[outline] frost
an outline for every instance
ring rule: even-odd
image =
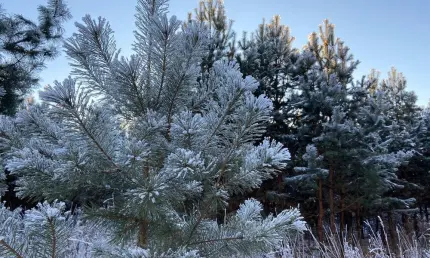
[[[249,200],[240,206],[239,212],[226,216],[226,225],[220,226],[215,219],[220,211],[229,205],[229,199],[236,193],[244,193],[260,186],[264,180],[279,174],[290,159],[289,151],[280,143],[266,137],[261,143],[267,124],[271,123],[273,106],[271,99],[263,95],[255,97],[253,93],[260,84],[254,77],[243,75],[238,63],[221,57],[225,50],[214,49],[215,59],[208,58],[209,50],[223,41],[226,48],[228,39],[209,28],[207,22],[194,20],[182,22],[175,17],[168,17],[166,0],[141,0],[137,8],[134,53],[128,57],[121,56],[114,39],[113,30],[104,18],[93,19],[87,14],[77,26],[77,32],[65,42],[65,49],[73,69],[73,76],[45,88],[40,94],[41,104],[19,112],[16,118],[0,117],[0,146],[5,167],[19,177],[19,194],[46,200],[61,198],[65,202],[41,203],[36,208],[25,212],[23,221],[15,212],[9,220],[18,220],[19,231],[10,229],[6,232],[26,232],[19,243],[26,244],[30,237],[41,240],[48,251],[39,257],[64,256],[48,253],[52,239],[59,239],[55,246],[63,253],[77,247],[90,250],[95,257],[207,257],[219,252],[228,257],[237,256],[238,250],[251,254],[271,249],[288,233],[304,229],[298,221],[303,219],[294,211],[264,218],[260,215],[263,206],[255,200]],[[83,220],[67,209],[83,206],[78,215],[86,215]],[[48,237],[56,232],[59,238]]]

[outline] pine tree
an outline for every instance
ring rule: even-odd
[[[430,176],[429,172],[430,162],[430,110],[428,106],[422,110],[419,120],[419,129],[416,135],[418,140],[418,143],[416,147],[417,152],[409,162],[409,164],[400,170],[400,177],[405,179],[409,182],[419,186],[417,187],[409,187],[409,190],[412,196],[416,198],[421,217],[422,218],[426,217],[426,221],[429,221],[428,208],[430,205],[429,193],[430,189]]]
[[[316,193],[316,199],[318,202],[318,216],[317,227],[318,237],[321,242],[323,239],[324,211],[323,187],[322,189],[323,180],[325,180],[328,175],[328,170],[323,168],[323,156],[318,154],[317,148],[313,145],[308,145],[306,148],[306,152],[303,156],[302,159],[307,162],[307,167],[294,167],[295,171],[299,173],[298,175],[294,176],[287,177],[285,181],[302,193],[310,191],[311,192]]]
[[[299,55],[298,51],[291,46],[295,38],[290,35],[290,29],[282,23],[279,15],[273,17],[270,23],[262,22],[256,32],[248,39],[245,32],[242,39],[239,43],[239,52],[236,58],[241,67],[241,71],[246,75],[250,75],[257,79],[259,83],[259,87],[255,93],[256,96],[264,94],[272,100],[274,108],[271,114],[271,121],[267,127],[266,136],[270,136],[288,146],[284,137],[290,131],[289,122],[285,119],[284,108],[288,104],[286,96],[293,86],[294,81],[293,77],[297,74],[294,68],[295,61]],[[271,211],[287,207],[285,191],[283,181],[283,176],[279,175],[276,179],[265,181],[263,186],[253,195],[264,202],[267,211]]]
[[[421,129],[425,128],[425,119],[420,108],[416,105],[417,97],[413,91],[407,91],[407,81],[401,72],[400,73],[393,66],[388,74],[387,79],[382,80],[379,88],[384,92],[391,107],[387,115],[392,121],[393,135],[395,136],[390,146],[391,151],[398,150],[411,151],[413,155],[406,164],[399,167],[396,173],[401,180],[405,181],[403,189],[401,189],[392,194],[393,197],[404,199],[408,199],[421,200],[421,193],[425,188],[425,184],[422,184],[427,176],[420,171],[427,166],[423,155],[423,151],[421,142],[422,138]],[[417,201],[414,206],[404,207],[399,211],[395,211],[401,214],[403,222],[407,221],[411,214],[412,208],[421,206]],[[416,176],[421,174],[423,181],[417,180]]]
[[[275,15],[269,24],[264,23],[260,24],[258,30],[248,40],[245,33],[243,40],[239,42],[239,46],[242,51],[237,57],[243,73],[251,75],[257,79],[260,85],[256,94],[266,94],[274,103],[275,110],[279,110],[284,104],[283,95],[284,97],[289,87],[292,67],[294,58],[298,53],[292,46],[294,39],[290,34],[290,30],[288,26],[281,24],[281,19],[279,15]]]
[[[300,54],[293,63],[294,71],[291,81],[292,88],[285,95],[287,104],[282,111],[283,120],[290,127],[289,132],[282,137],[285,139],[291,139],[287,145],[292,153],[303,154],[307,145],[311,143],[313,138],[320,135],[323,123],[329,120],[334,106],[346,106],[347,85],[352,81],[352,74],[358,63],[349,52],[349,48],[339,39],[335,40],[334,29],[334,25],[325,20],[324,27],[320,24],[320,35],[314,32],[308,37],[308,43]]]
[[[289,27],[282,24],[280,16],[276,14],[268,25],[264,21],[259,26],[258,30],[248,40],[245,33],[239,44],[240,53],[236,57],[243,73],[252,76],[258,80],[259,86],[254,95],[264,94],[273,101],[274,109],[272,116],[272,122],[268,125],[267,134],[281,141],[284,135],[289,129],[288,123],[282,113],[288,103],[287,98],[296,82],[295,77],[301,74],[300,62],[296,62],[299,57],[299,51],[291,46],[295,38],[291,36]]]
[[[125,252],[146,252],[153,257],[179,257],[188,252],[190,257],[197,257],[196,253],[205,257],[230,257],[236,255],[250,255],[267,252],[280,243],[286,236],[303,231],[305,226],[297,209],[280,211],[277,215],[262,216],[262,205],[254,199],[247,200],[234,212],[226,214],[223,221],[216,221],[216,215],[226,210],[231,195],[248,192],[260,186],[263,181],[277,175],[285,166],[290,157],[289,152],[281,144],[267,138],[257,144],[265,130],[265,124],[269,123],[272,101],[263,95],[253,96],[258,84],[251,76],[243,77],[236,63],[218,60],[204,74],[209,80],[198,83],[202,59],[207,54],[208,30],[204,24],[192,20],[184,24],[173,17],[167,18],[167,0],[138,0],[135,54],[128,58],[120,57],[108,22],[101,18],[94,20],[87,16],[83,18],[83,24],[76,24],[78,31],[65,44],[66,52],[72,63],[73,76],[46,88],[40,95],[43,102],[18,113],[16,118],[1,117],[0,129],[3,164],[15,175],[19,176],[19,194],[41,200],[51,201],[58,199],[85,206],[84,212],[95,224],[100,231],[111,230],[116,243],[124,244],[113,248],[105,244],[97,247],[97,254],[104,257],[124,257]]]
[[[66,4],[62,1],[56,0],[49,0],[46,5],[41,5],[38,7],[39,15],[37,23],[26,18],[21,15],[14,15],[8,14],[0,7],[0,110],[0,114],[13,115],[21,105],[26,95],[30,93],[32,87],[38,84],[38,79],[37,74],[44,66],[45,61],[56,57],[58,53],[59,42],[61,41],[63,32],[62,26],[71,16]],[[14,189],[16,177],[10,175],[8,171],[3,169],[0,164],[1,174],[1,190],[2,200],[8,207],[15,208],[21,206],[26,206],[28,207],[34,205],[28,200],[23,200],[16,197]]]
[[[0,114],[13,115],[22,101],[24,96],[29,93],[30,89],[38,83],[37,73],[44,65],[45,61],[54,58],[58,53],[58,44],[62,37],[63,31],[62,24],[72,17],[66,5],[63,1],[55,0],[49,0],[47,4],[38,6],[39,15],[37,23],[26,18],[21,15],[14,15],[6,14],[4,10],[0,8],[0,40],[1,44],[0,51],[1,58],[0,69]]]
[[[0,211],[0,233],[1,237],[0,242],[0,253],[2,257],[15,257],[19,258],[26,257],[77,257],[72,255],[77,253],[74,252],[77,247],[76,243],[69,239],[77,236],[77,231],[75,228],[76,218],[70,212],[65,211],[66,207],[65,203],[59,202],[55,202],[51,205],[45,202],[37,205],[37,207],[27,211],[23,215],[21,209],[16,209],[12,212],[1,204]]]
[[[411,125],[419,111],[419,109],[416,104],[417,98],[416,94],[412,91],[407,91],[407,81],[403,74],[397,71],[397,69],[393,66],[388,74],[387,79],[382,80],[380,87],[379,85],[380,90],[384,91],[390,103],[393,107],[390,111],[390,116],[398,122],[407,125]]]
[[[257,93],[264,93],[272,99],[274,106],[271,123],[268,127],[267,135],[279,140],[286,145],[291,152],[293,158],[286,172],[293,178],[302,178],[292,168],[306,166],[307,161],[301,160],[306,151],[306,147],[317,137],[321,136],[324,128],[323,124],[331,121],[333,110],[336,106],[346,110],[348,106],[348,86],[352,81],[352,74],[358,64],[349,52],[349,48],[339,39],[335,39],[334,32],[334,25],[325,20],[324,26],[320,26],[320,34],[312,33],[309,37],[309,41],[304,50],[300,52],[291,46],[294,38],[290,36],[289,28],[281,24],[279,16],[275,16],[270,24],[261,24],[258,31],[249,40],[244,37],[239,43],[242,52],[238,57],[241,69],[246,74],[250,74],[259,80],[260,85]],[[303,204],[313,199],[314,195],[305,191],[297,192],[293,188],[285,189],[277,184],[270,183],[263,186],[264,199],[271,197],[270,201],[275,201],[286,197],[285,191],[290,191],[288,194],[293,201]],[[333,182],[340,179],[333,176],[334,170],[330,170],[332,174],[329,178],[331,183],[324,182],[321,186],[329,189],[329,202],[333,212],[334,200],[335,196]],[[323,150],[317,146],[318,153],[324,155]],[[331,221],[334,222],[334,214],[331,214]],[[315,210],[315,207],[307,207],[311,210]],[[321,188],[318,192],[324,192]],[[336,156],[330,159],[335,160]],[[320,218],[324,214],[319,214]]]
[[[406,80],[401,73],[398,73],[394,67],[388,75],[388,78],[383,80],[378,86],[377,82],[372,86],[373,90],[368,96],[367,102],[363,102],[358,114],[365,117],[374,116],[376,117],[366,121],[361,119],[362,125],[368,125],[369,130],[377,130],[384,147],[388,153],[394,153],[400,151],[405,152],[409,152],[408,156],[414,155],[420,149],[417,148],[418,142],[417,136],[420,126],[420,110],[416,104],[416,96],[414,92],[410,92],[406,90]],[[375,124],[371,127],[368,123],[375,120]],[[397,176],[400,173],[396,172]]]
[[[299,63],[311,64],[304,74],[298,76],[297,88],[288,96],[288,104],[283,111],[286,117],[290,117],[291,139],[297,139],[296,146],[286,145],[296,153],[303,153],[305,145],[314,142],[319,154],[324,156],[323,167],[329,170],[328,180],[321,186],[327,189],[327,200],[330,212],[330,225],[332,233],[336,231],[336,215],[340,210],[340,229],[343,229],[344,223],[351,224],[351,218],[345,223],[345,213],[356,214],[356,221],[360,222],[362,210],[375,208],[377,204],[376,200],[390,201],[395,206],[409,206],[411,201],[404,198],[396,198],[387,192],[395,188],[399,189],[405,186],[406,182],[398,178],[396,172],[404,160],[410,157],[409,149],[404,147],[411,138],[407,129],[398,125],[393,116],[389,114],[392,110],[385,94],[381,93],[377,84],[377,77],[374,72],[367,80],[362,80],[358,85],[354,84],[352,75],[358,64],[349,52],[349,48],[339,39],[335,40],[334,33],[334,25],[325,20],[324,25],[320,26],[320,33],[311,33],[308,44],[303,52]],[[300,166],[300,158],[295,158],[296,164]],[[378,98],[379,104],[375,103]],[[304,192],[298,196],[303,196]]]
[[[317,60],[319,68],[329,74],[335,74],[340,83],[344,86],[352,82],[353,79],[352,74],[358,65],[360,61],[354,60],[353,56],[349,53],[349,49],[340,38],[335,38],[335,25],[331,23],[327,19],[323,21],[323,25],[319,25],[319,35],[314,32],[309,35],[308,42],[306,49],[314,55]]]
[[[201,0],[199,3],[199,7],[195,9],[195,20],[207,26],[208,30],[208,40],[207,53],[203,58],[201,65],[203,72],[208,70],[212,67],[214,62],[224,59],[233,60],[235,53],[235,33],[232,29],[233,21],[227,18],[224,4],[222,0]],[[192,21],[192,13],[189,14],[188,20]]]
[[[340,231],[343,231],[345,222],[344,218],[345,208],[348,204],[345,203],[345,198],[349,192],[347,192],[349,187],[353,185],[354,191],[357,181],[351,184],[349,179],[358,180],[360,177],[356,170],[357,165],[360,161],[360,146],[356,141],[359,136],[359,126],[352,121],[346,118],[346,114],[340,106],[335,106],[330,120],[323,124],[323,130],[321,135],[313,139],[320,152],[324,154],[324,165],[328,168],[329,174],[329,192],[330,226],[332,232],[337,232],[335,217],[340,212],[341,216],[340,223]],[[335,201],[335,194],[340,197],[340,201]]]

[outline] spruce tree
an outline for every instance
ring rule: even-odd
[[[289,235],[303,231],[305,227],[299,212],[295,209],[282,211],[275,215],[262,216],[262,204],[253,199],[246,200],[237,211],[226,214],[223,221],[216,221],[216,215],[226,210],[230,196],[248,192],[260,186],[263,181],[277,175],[285,166],[290,157],[289,152],[280,143],[268,138],[260,141],[270,117],[273,102],[263,95],[253,96],[259,82],[249,76],[243,77],[236,63],[218,60],[203,74],[209,79],[199,83],[202,59],[206,55],[209,38],[207,26],[197,21],[179,22],[175,16],[167,17],[167,0],[138,0],[135,54],[128,58],[119,56],[110,24],[103,18],[93,19],[89,16],[83,17],[83,23],[77,23],[78,32],[66,41],[65,48],[73,68],[72,76],[45,89],[40,95],[42,102],[18,113],[16,118],[1,116],[0,129],[3,164],[15,175],[19,176],[18,189],[21,196],[30,196],[37,200],[64,200],[70,205],[77,202],[98,232],[107,232],[118,245],[94,245],[96,254],[103,257],[124,257],[133,253],[153,257],[229,257],[237,255],[253,255],[270,251]],[[5,253],[13,254],[13,250],[3,246]]]

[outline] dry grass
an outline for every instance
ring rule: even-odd
[[[430,223],[421,223],[420,228],[422,229],[420,235],[413,233],[407,234],[405,229],[399,227],[396,231],[395,242],[392,241],[382,223],[382,233],[378,232],[374,232],[369,223],[365,225],[369,228],[370,236],[368,239],[358,241],[353,235],[346,232],[341,236],[335,233],[326,233],[324,242],[321,244],[311,232],[312,241],[305,240],[303,236],[299,236],[296,238],[285,241],[284,245],[274,252],[259,256],[263,258],[430,258]],[[386,244],[391,242],[392,244]]]

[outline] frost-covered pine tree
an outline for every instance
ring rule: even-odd
[[[72,254],[83,254],[76,251],[79,247],[79,242],[68,240],[79,236],[78,232],[77,217],[73,215],[70,211],[66,211],[66,206],[64,202],[58,202],[54,201],[51,205],[46,202],[38,204],[36,208],[24,212],[19,208],[12,211],[2,205],[0,207],[0,253],[1,257],[14,257],[18,258],[27,257],[35,258],[40,257],[77,257]],[[82,251],[86,248],[80,248]]]
[[[288,104],[288,95],[297,80],[293,79],[302,67],[295,69],[300,66],[295,62],[300,54],[298,50],[291,46],[295,38],[291,36],[289,27],[283,24],[279,15],[275,15],[270,22],[264,22],[259,25],[257,30],[248,37],[246,32],[238,43],[238,52],[236,59],[240,66],[242,73],[252,76],[258,81],[258,89],[253,93],[257,96],[264,93],[272,102],[274,107],[271,113],[271,119],[266,131],[265,135],[273,138],[288,146],[290,139],[286,139],[285,135],[290,133],[292,129],[290,121],[286,116],[285,109]],[[283,177],[288,169],[284,169],[282,174],[272,180],[267,180],[253,195],[263,202],[266,210],[271,211],[285,208],[287,202]],[[289,147],[290,154],[294,154]]]
[[[291,77],[295,76],[293,66],[300,52],[291,46],[295,38],[291,36],[289,27],[282,24],[280,16],[276,14],[269,24],[263,20],[254,34],[248,39],[245,32],[242,39],[238,44],[241,52],[236,58],[240,64],[243,73],[251,75],[257,79],[259,83],[258,93],[266,94],[273,102],[276,111],[282,108],[286,105],[284,97],[292,86],[292,81]],[[274,117],[279,119],[278,116]]]
[[[64,23],[70,19],[71,15],[67,4],[61,0],[46,0],[44,5],[39,5],[37,9],[38,13],[37,21],[31,20],[31,17],[25,17],[20,14],[11,14],[0,8],[0,93],[0,114],[12,115],[17,111],[25,98],[31,91],[32,87],[37,86],[39,82],[38,74],[44,67],[45,62],[56,57],[59,52],[60,43],[62,39],[64,31]]]
[[[408,208],[414,200],[398,198],[392,195],[394,191],[405,188],[406,181],[399,179],[397,173],[398,167],[412,156],[413,152],[400,148],[393,148],[391,144],[396,143],[397,135],[397,124],[390,119],[389,114],[392,108],[383,91],[376,91],[374,97],[368,99],[366,104],[360,108],[357,122],[360,126],[361,130],[359,143],[367,146],[367,152],[365,156],[362,156],[362,164],[368,172],[368,178],[372,172],[378,181],[372,192],[368,192],[371,202],[369,205],[373,209],[389,211],[396,208]]]
[[[428,206],[430,197],[429,190],[430,192],[430,173],[428,173],[429,169],[430,160],[429,156],[430,150],[430,109],[428,105],[422,110],[421,115],[419,121],[420,124],[419,129],[417,136],[419,143],[417,147],[418,154],[414,156],[407,166],[403,169],[407,170],[399,172],[410,172],[405,176],[408,176],[407,181],[418,185],[422,187],[412,189],[412,194],[416,197],[417,201],[417,206],[420,208],[421,216],[424,216],[422,211],[426,211]],[[401,174],[402,178],[405,174]]]
[[[405,125],[410,125],[419,114],[419,109],[416,104],[417,98],[416,94],[412,91],[407,91],[407,81],[403,74],[394,67],[392,67],[386,79],[382,80],[379,89],[385,92],[388,100],[393,107],[390,111],[390,117]]]
[[[307,162],[307,167],[296,167],[294,168],[298,175],[290,176],[285,179],[285,181],[293,186],[295,191],[303,193],[310,193],[311,195],[316,193],[318,204],[318,211],[317,232],[319,240],[323,242],[324,213],[323,185],[324,180],[328,175],[328,170],[323,168],[323,156],[318,154],[317,148],[312,143],[306,147],[306,152],[303,156],[302,159]],[[316,199],[312,198],[312,202]]]
[[[207,51],[203,58],[201,65],[203,71],[206,71],[211,68],[216,61],[223,59],[233,60],[235,53],[235,34],[232,29],[233,21],[228,19],[226,15],[226,12],[223,0],[201,0],[199,3],[199,7],[195,9],[195,19],[199,22],[205,24],[207,27],[208,38],[207,45]],[[192,20],[192,14],[189,12],[189,20]]]
[[[360,162],[360,151],[361,145],[357,143],[356,139],[360,136],[359,131],[360,126],[347,118],[345,113],[339,105],[333,108],[332,115],[328,122],[324,123],[321,135],[313,139],[319,150],[324,156],[324,165],[329,171],[328,179],[330,185],[328,192],[328,199],[330,214],[330,226],[332,232],[336,232],[336,215],[340,212],[340,231],[343,232],[345,221],[345,211],[347,206],[345,203],[348,201],[354,204],[358,203],[354,199],[355,194],[361,190],[356,187],[361,175],[356,171],[362,167],[356,165]],[[355,184],[350,184],[350,178]],[[339,196],[339,200],[337,200],[336,195]]]
[[[184,24],[173,17],[167,18],[167,0],[139,0],[137,10],[135,54],[127,58],[121,57],[108,22],[101,18],[94,20],[87,16],[77,25],[78,31],[64,44],[73,69],[72,76],[45,89],[40,95],[42,102],[18,113],[16,118],[1,117],[0,128],[2,162],[11,172],[19,177],[19,194],[39,200],[53,201],[57,199],[84,207],[85,222],[93,226],[82,229],[106,233],[119,245],[93,244],[96,254],[106,257],[179,257],[252,255],[271,250],[287,236],[304,230],[304,223],[296,209],[282,211],[276,215],[261,216],[262,204],[252,199],[245,201],[236,212],[226,215],[222,223],[216,222],[216,214],[225,210],[231,195],[246,192],[259,186],[263,180],[275,176],[290,158],[288,151],[280,144],[267,138],[258,145],[254,144],[264,132],[272,107],[271,101],[264,96],[253,96],[258,84],[252,77],[243,77],[236,64],[225,61],[216,62],[206,75],[209,79],[203,84],[197,82],[202,58],[207,52],[208,29],[200,22],[190,21]],[[17,244],[10,249],[0,241],[0,248],[9,255],[25,251]],[[68,245],[55,245],[59,248]]]

